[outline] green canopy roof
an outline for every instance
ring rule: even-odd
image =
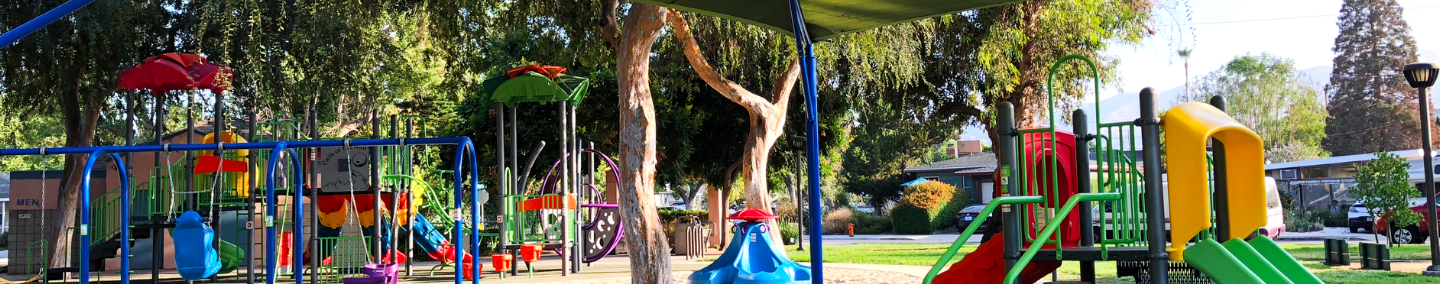
[[[817,42],[841,35],[915,20],[1018,1],[1014,0],[891,0],[887,1],[871,0],[799,0],[806,19],[807,29],[812,39]],[[631,0],[637,2],[658,5],[679,10],[730,19],[793,35],[789,1],[773,0]]]
[[[544,103],[565,101],[573,105],[579,105],[588,90],[590,82],[588,78],[563,74],[559,75],[553,80],[546,76],[535,72],[527,72],[513,78],[503,75],[496,78],[487,80],[482,83],[483,89],[486,94],[490,94],[493,101],[514,104],[524,102],[535,102]]]

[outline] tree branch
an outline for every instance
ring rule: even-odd
[[[722,77],[712,66],[704,56],[692,34],[690,27],[682,14],[677,11],[672,11],[667,18],[677,37],[681,42],[685,55],[698,75],[711,87],[729,99],[752,111],[761,109],[771,106],[769,102],[742,87],[738,84]]]
[[[800,75],[801,68],[799,59],[791,61],[787,70],[781,77],[777,79],[774,87],[772,104],[776,106],[776,109],[783,110],[787,109],[790,101],[789,96],[791,95]]]
[[[966,115],[974,117],[979,117],[983,115],[983,112],[976,108],[971,104],[959,102],[950,102],[942,105],[937,108],[937,114],[942,116],[949,115]]]
[[[617,34],[618,28],[618,12],[619,0],[609,0],[607,1],[601,1],[602,11],[602,25],[600,31],[604,42],[613,49],[619,48],[619,38]]]

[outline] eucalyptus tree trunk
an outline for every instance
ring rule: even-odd
[[[618,54],[617,71],[619,94],[621,182],[620,187],[620,215],[627,227],[624,238],[629,248],[631,268],[632,283],[673,283],[674,279],[671,273],[670,248],[653,200],[657,158],[656,153],[656,121],[649,80],[649,66],[652,46],[661,34],[668,9],[639,3],[632,3],[625,21],[625,25],[615,45]]]
[[[82,171],[89,154],[73,154],[66,155],[61,184],[61,188],[64,194],[58,205],[55,225],[50,235],[55,237],[50,245],[53,249],[49,259],[50,267],[70,267],[71,263],[66,262],[71,253],[75,233],[66,229],[72,226],[79,227],[76,222],[79,209],[80,185],[83,179]],[[73,93],[62,95],[61,102],[66,135],[65,147],[87,147],[92,146],[102,106],[98,98],[83,99],[79,88]],[[77,244],[85,247],[89,244]]]
[[[672,11],[668,19],[682,45],[686,57],[696,72],[710,87],[747,110],[750,118],[750,128],[745,141],[741,170],[741,174],[745,182],[745,194],[748,208],[758,209],[773,213],[770,207],[772,201],[768,189],[768,160],[770,151],[783,132],[791,94],[800,72],[799,60],[792,60],[787,70],[774,84],[772,100],[768,100],[723,77],[715,70],[704,56],[692,34],[690,27],[682,14]],[[773,240],[782,240],[779,228],[774,220],[769,220],[765,223],[771,228],[770,232]],[[773,242],[778,246],[783,242]]]

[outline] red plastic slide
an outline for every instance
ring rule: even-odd
[[[937,275],[932,283],[939,284],[972,283],[980,283],[984,284],[1003,283],[1006,272],[1004,268],[1003,250],[1003,233],[992,236],[990,241],[983,243],[974,251],[964,256],[961,261],[956,263],[947,270]],[[1032,261],[1021,273],[1022,283],[1035,283],[1058,268],[1062,263],[1058,261]]]

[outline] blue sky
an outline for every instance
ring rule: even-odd
[[[1329,66],[1335,55],[1331,50],[1338,31],[1336,21],[1342,0],[1189,0],[1193,12],[1188,23],[1181,22],[1179,27],[1186,28],[1182,37],[1178,37],[1174,20],[1164,17],[1156,23],[1163,35],[1150,38],[1139,45],[1112,47],[1108,54],[1120,58],[1119,74],[1122,78],[1118,91],[1113,86],[1102,94],[1102,99],[1121,93],[1134,93],[1147,86],[1163,90],[1184,84],[1184,64],[1175,54],[1176,43],[1180,40],[1194,49],[1190,62],[1190,76],[1195,78],[1217,69],[1237,55],[1267,52],[1295,60],[1297,68],[1304,69],[1319,66]],[[1422,54],[1421,61],[1440,62],[1440,58],[1434,58],[1440,49],[1440,0],[1397,0],[1405,8],[1404,16]],[[1289,19],[1232,23],[1216,23],[1223,22],[1290,18]],[[1188,27],[1195,28],[1192,37]]]

